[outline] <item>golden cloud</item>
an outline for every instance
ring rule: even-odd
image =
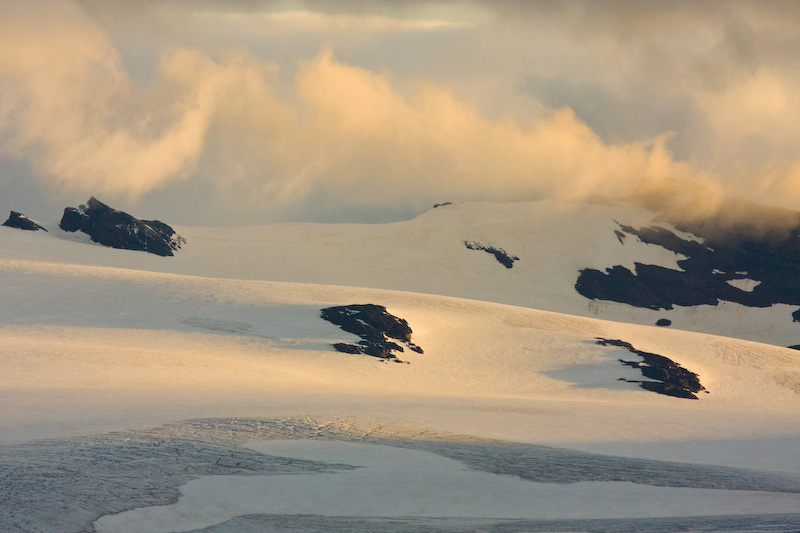
[[[667,146],[671,133],[632,142],[607,142],[567,107],[550,110],[531,123],[521,123],[512,116],[487,117],[477,105],[460,98],[447,86],[420,81],[396,83],[390,72],[380,72],[340,62],[327,45],[313,58],[301,62],[292,79],[283,79],[278,67],[242,50],[212,57],[203,51],[177,47],[162,52],[158,68],[149,84],[133,81],[106,31],[72,3],[50,2],[41,10],[10,2],[0,23],[0,137],[4,154],[27,160],[55,186],[111,197],[137,198],[177,180],[200,178],[215,182],[223,195],[253,205],[276,208],[301,204],[315,195],[340,208],[405,204],[416,209],[441,200],[521,200],[545,197],[580,199],[596,195],[623,196],[633,192],[644,177],[650,184],[666,178],[708,181],[709,177],[691,163],[675,161]],[[767,73],[752,82],[726,92],[722,100],[709,92],[706,108],[721,136],[755,115],[768,115],[776,125],[797,103],[780,79]],[[751,183],[748,190],[781,196],[784,201],[800,199],[799,160],[774,164]]]

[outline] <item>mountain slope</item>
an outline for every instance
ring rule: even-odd
[[[652,222],[652,213],[629,207],[546,203],[445,206],[408,222],[375,226],[295,224],[233,229],[179,228],[187,243],[174,258],[91,245],[44,223],[49,232],[0,231],[0,401],[1,529],[12,531],[215,531],[341,528],[355,531],[429,529],[660,530],[702,526],[712,531],[751,528],[767,523],[790,529],[800,524],[800,462],[796,460],[800,414],[800,350],[678,328],[782,340],[792,337],[792,324],[775,321],[789,306],[753,310],[736,304],[657,311],[585,299],[573,289],[579,269],[640,260],[676,269],[680,257],[664,248],[616,235],[614,212],[641,226]],[[373,357],[336,351],[334,343],[357,343],[360,338],[322,319],[322,309],[351,304],[375,304],[407,323],[424,354],[405,349],[398,364]],[[704,388],[695,400],[661,395],[642,388],[643,373],[622,361],[635,361],[637,351],[660,355],[696,374]],[[498,250],[517,258],[509,268],[495,257]],[[671,329],[650,325],[665,315],[675,320]]]
[[[186,394],[206,405],[215,394],[248,397],[305,391],[332,395],[367,394],[382,397],[486,397],[586,405],[572,413],[561,413],[552,438],[564,431],[590,439],[624,435],[709,436],[751,434],[767,420],[796,415],[800,402],[800,352],[746,341],[572,316],[505,305],[402,292],[319,285],[213,279],[60,264],[8,261],[0,263],[6,295],[2,318],[4,386],[33,391],[97,390],[132,396],[178,398]],[[330,344],[357,338],[320,318],[321,308],[351,302],[384,304],[392,313],[407,320],[425,353],[404,352],[408,365],[383,364],[372,357],[335,352]],[[632,357],[626,350],[596,344],[596,337],[624,339],[638,348],[662,354],[697,373],[708,391],[697,403],[656,395],[618,378],[641,379],[641,374],[617,361]],[[11,416],[26,421],[16,438],[14,431],[4,432],[4,438],[20,439],[38,416],[50,417],[50,413],[25,412],[24,401]],[[140,423],[153,424],[171,420],[181,412],[171,413],[167,401],[153,417],[145,416]],[[605,411],[610,403],[615,408],[587,426],[586,411]],[[744,426],[735,418],[744,413],[757,415]],[[657,413],[661,424],[644,424]],[[574,416],[581,424],[567,424],[565,419]]]
[[[233,279],[304,282],[391,289],[484,300],[584,316],[651,325],[662,319],[670,320],[673,328],[730,336],[785,346],[800,344],[800,326],[791,320],[796,307],[784,304],[755,308],[731,302],[668,309],[651,309],[584,297],[574,289],[582,270],[602,271],[615,265],[636,272],[636,263],[678,271],[685,256],[622,231],[623,226],[638,228],[656,224],[691,242],[703,241],[658,220],[657,214],[622,202],[610,205],[564,203],[544,201],[508,204],[483,203],[442,206],[409,221],[389,224],[283,224],[242,228],[176,228],[189,241],[176,257],[166,259],[96,247],[75,246],[67,240],[75,237],[49,225],[50,233],[31,234],[12,230],[0,231],[0,240],[7,257],[115,267]],[[493,247],[520,258],[509,269],[491,254],[467,247],[471,242]]]

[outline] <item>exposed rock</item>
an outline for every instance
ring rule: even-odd
[[[395,339],[406,345],[409,349],[418,353],[423,353],[422,349],[411,342],[412,331],[405,320],[389,314],[384,306],[372,304],[352,304],[321,309],[321,318],[335,324],[345,331],[357,335],[363,339],[356,344],[336,343],[332,346],[340,352],[356,354],[361,353],[388,360],[395,360],[400,363],[393,351],[404,352],[403,346],[388,339]]]
[[[338,351],[345,353],[358,354],[362,353],[360,346],[344,343],[334,343],[332,346]]]
[[[792,345],[790,346],[787,347],[794,350],[800,350],[800,345]]]
[[[666,228],[653,226],[638,229],[620,224],[621,230],[645,243],[659,246],[686,257],[677,261],[680,270],[635,262],[634,272],[620,265],[608,267],[604,272],[593,269],[582,269],[575,286],[576,291],[588,298],[614,301],[652,309],[671,309],[675,306],[716,305],[721,301],[728,301],[751,307],[766,307],[779,303],[800,306],[800,226],[789,232],[778,234],[740,233],[740,238],[724,237],[718,232],[698,236],[705,238],[705,242],[682,238]],[[756,283],[748,291],[737,287],[737,281],[746,279]],[[792,314],[795,321],[800,321],[800,310]]]
[[[672,321],[668,319],[663,318],[658,320],[657,320],[655,325],[661,327],[668,327],[672,325]]]
[[[632,344],[618,339],[608,339],[597,337],[597,344],[605,346],[613,346],[622,348],[643,358],[643,362],[618,359],[624,365],[639,369],[643,376],[656,381],[636,381],[620,379],[626,381],[637,383],[644,389],[670,396],[691,399],[697,399],[696,393],[706,389],[701,385],[698,375],[684,368],[670,359],[660,355],[635,349]]]
[[[452,205],[452,202],[446,201],[448,202],[434,204],[433,207],[433,208],[437,208],[445,206]]]
[[[113,248],[144,251],[161,256],[172,256],[186,241],[165,223],[155,220],[140,220],[126,213],[113,209],[92,197],[87,203],[77,208],[69,207],[65,209],[59,227],[68,232],[80,231],[90,236],[92,241]]]
[[[23,214],[15,211],[10,211],[10,216],[3,224],[3,226],[32,231],[42,230],[47,231],[46,229],[32,221]]]
[[[519,260],[519,257],[510,255],[502,249],[489,245],[472,241],[464,241],[464,243],[469,250],[481,250],[494,255],[497,261],[509,269],[513,267],[513,263]]]

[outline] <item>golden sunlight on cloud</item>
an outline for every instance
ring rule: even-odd
[[[392,86],[391,76],[340,63],[328,48],[300,67],[295,84],[300,103],[292,129],[284,138],[294,140],[290,150],[303,155],[303,170],[286,168],[285,184],[277,193],[287,199],[321,188],[335,195],[344,189],[352,202],[396,201],[414,190],[426,201],[444,195],[505,200],[554,194],[564,197],[581,197],[587,194],[617,194],[625,192],[639,177],[687,173],[685,169],[673,163],[664,148],[664,138],[638,143],[607,145],[567,108],[555,111],[529,127],[523,127],[509,116],[499,120],[486,119],[475,107],[457,99],[448,89],[422,83],[406,97]],[[275,193],[273,180],[267,189]]]
[[[722,91],[714,92],[710,91],[699,95],[709,116],[716,133],[722,138],[751,137],[783,139],[796,136],[800,131],[800,98],[780,76],[773,72],[763,70]]]
[[[107,37],[75,10],[23,21],[28,32],[15,38],[19,48],[2,50],[2,77],[18,79],[20,88],[13,96],[13,112],[6,113],[2,127],[13,134],[6,151],[36,151],[39,170],[59,185],[104,195],[136,197],[196,171],[201,156],[219,176],[219,183],[230,194],[239,191],[253,202],[299,202],[313,191],[356,205],[400,201],[411,193],[421,201],[454,195],[467,199],[485,198],[507,200],[554,194],[565,197],[623,193],[639,176],[670,175],[686,171],[671,162],[662,139],[608,146],[568,108],[557,110],[525,129],[511,118],[488,120],[473,106],[457,99],[448,89],[421,82],[409,97],[393,88],[390,76],[339,62],[328,47],[299,67],[291,105],[277,97],[277,66],[263,64],[241,52],[216,63],[200,51],[174,50],[162,59],[154,88],[140,88],[129,78]],[[49,36],[66,22],[74,29],[60,37],[60,47],[45,46]],[[15,21],[4,19],[11,32]]]
[[[396,84],[390,72],[379,72],[341,62],[327,45],[314,57],[301,62],[293,79],[282,78],[277,65],[265,62],[244,49],[212,57],[204,51],[176,47],[162,51],[157,70],[146,85],[135,80],[126,69],[109,36],[72,3],[54,3],[46,10],[8,8],[0,24],[0,33],[14,38],[0,40],[0,137],[5,154],[31,161],[41,175],[59,187],[133,200],[172,181],[198,177],[212,182],[224,196],[267,209],[301,204],[313,195],[338,208],[403,204],[415,210],[440,200],[523,200],[550,196],[575,200],[596,195],[623,196],[635,190],[641,179],[679,178],[709,181],[709,177],[687,162],[676,162],[667,147],[671,133],[632,142],[606,142],[568,107],[551,110],[532,123],[523,124],[509,115],[490,119],[476,105],[456,96],[448,87],[420,81]],[[781,124],[798,102],[777,79],[766,74],[723,95],[710,96],[705,107],[721,135],[736,135],[755,116],[770,119],[759,124]],[[800,199],[797,161],[763,172],[762,189]],[[261,15],[301,24],[362,24],[343,15],[293,12]],[[417,25],[418,19],[395,20],[373,15],[374,27],[388,28],[385,24]]]
[[[670,177],[704,183],[707,190],[724,191],[787,207],[800,205],[800,159],[794,143],[800,133],[799,73],[785,53],[798,42],[791,13],[750,8],[745,2],[728,11],[684,2],[681,9],[638,6],[612,9],[589,2],[534,9],[515,2],[286,2],[150,2],[41,0],[35,3],[0,0],[0,163],[62,191],[135,201],[148,193],[166,188],[220,199],[280,219],[283,214],[312,213],[323,202],[328,212],[418,212],[435,202],[469,200],[509,201],[549,197],[627,196],[645,178],[651,191]],[[702,194],[688,212],[719,204]]]
[[[216,62],[201,52],[177,49],[162,57],[157,79],[150,88],[138,87],[129,77],[108,38],[75,8],[43,15],[20,11],[25,20],[4,19],[5,31],[24,26],[28,31],[15,37],[17,48],[2,50],[2,75],[19,82],[10,113],[6,113],[2,127],[13,134],[5,150],[34,151],[40,170],[59,185],[98,194],[135,197],[198,171],[201,156],[218,175],[224,191],[239,191],[255,202],[300,202],[313,191],[347,203],[399,202],[410,193],[421,201],[452,195],[473,199],[486,198],[504,200],[553,194],[575,198],[589,193],[623,193],[634,179],[648,175],[672,175],[677,169],[664,150],[664,139],[608,146],[567,108],[557,110],[526,129],[509,117],[492,121],[442,87],[421,83],[407,96],[394,89],[390,75],[340,63],[328,47],[299,67],[290,104],[278,98],[278,69],[239,52]],[[65,25],[73,29],[59,35],[59,47],[48,46],[50,36]]]
[[[41,172],[61,186],[92,190],[102,194],[138,196],[169,180],[186,177],[203,148],[203,139],[217,96],[218,79],[212,76],[205,78],[203,83],[183,92],[180,98],[158,109],[143,109],[140,104],[148,99],[134,87],[108,38],[70,4],[54,4],[40,11],[28,9],[14,10],[0,22],[0,34],[15,37],[0,48],[0,78],[4,91],[4,103],[8,111],[2,117],[1,128],[9,140],[2,150],[22,155],[35,154],[32,159]],[[161,123],[164,116],[170,117],[166,123]]]

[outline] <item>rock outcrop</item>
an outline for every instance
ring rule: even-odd
[[[340,343],[333,344],[334,348],[343,353],[364,354],[386,360],[401,362],[393,352],[404,352],[403,346],[388,339],[395,339],[416,353],[423,353],[422,349],[411,342],[412,331],[405,320],[388,313],[384,306],[372,304],[352,304],[321,309],[321,318],[335,324],[345,331],[359,336],[362,340],[356,344]]]
[[[643,388],[657,393],[680,398],[697,399],[696,393],[706,389],[701,385],[698,375],[688,370],[666,357],[656,354],[642,351],[634,348],[630,343],[616,339],[608,339],[597,337],[597,344],[604,346],[613,346],[624,349],[641,357],[644,361],[631,361],[620,359],[621,364],[639,369],[643,376],[655,381],[635,381],[619,378],[624,381],[637,383]]]
[[[505,250],[486,244],[473,241],[463,241],[466,247],[471,250],[475,250],[484,251],[491,254],[504,266],[509,269],[513,267],[513,263],[519,260],[519,257],[508,254]]]
[[[633,271],[621,265],[611,266],[602,271],[588,268],[581,271],[575,286],[576,291],[590,299],[608,300],[656,310],[668,310],[678,306],[716,305],[721,301],[733,302],[750,307],[766,307],[778,304],[800,305],[800,226],[781,234],[750,234],[743,236],[698,235],[705,242],[681,237],[664,227],[652,226],[637,229],[620,223],[620,229],[627,235],[634,236],[644,243],[664,248],[686,257],[677,261],[680,270],[636,262]],[[795,312],[792,317],[800,322],[800,312]]]
[[[42,230],[47,231],[46,229],[31,220],[22,213],[11,211],[8,219],[3,224],[3,226],[32,231]]]
[[[77,208],[69,207],[65,209],[59,227],[66,232],[80,231],[90,236],[91,240],[99,244],[113,248],[143,251],[161,256],[172,256],[186,241],[168,225],[156,220],[140,220],[128,214],[114,209],[91,197],[87,203]]]

